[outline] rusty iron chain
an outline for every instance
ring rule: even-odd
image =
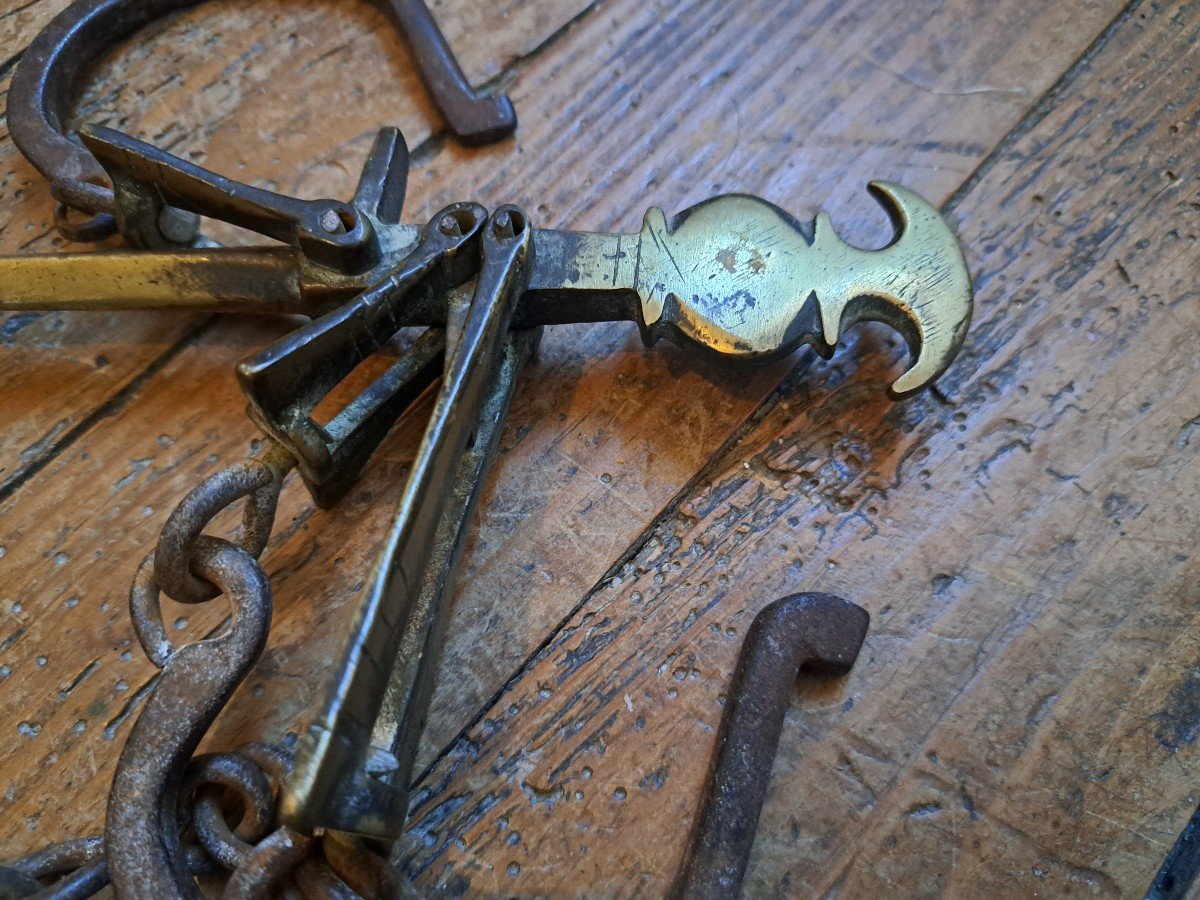
[[[177,602],[192,604],[214,599],[219,593],[216,585],[193,574],[196,544],[203,530],[217,514],[244,498],[246,502],[240,531],[234,543],[252,558],[257,559],[265,548],[270,536],[283,479],[296,463],[292,456],[272,442],[268,442],[267,448],[260,457],[238,463],[208,478],[188,494],[168,518],[153,554],[153,576],[158,589]]]
[[[410,158],[398,129],[380,129],[352,201],[302,200],[236,182],[115,130],[85,126],[72,136],[64,128],[66,105],[91,62],[116,41],[194,0],[75,0],[33,41],[13,78],[8,115],[15,144],[51,182],[59,230],[70,240],[96,241],[118,230],[137,252],[97,275],[95,254],[2,258],[5,309],[177,308],[304,313],[314,320],[237,367],[253,420],[270,439],[263,453],[205,479],[179,503],[134,577],[129,603],[135,633],[160,675],[121,752],[109,797],[104,835],[59,843],[0,868],[0,900],[18,896],[87,897],[111,882],[120,897],[200,897],[197,878],[224,886],[224,896],[393,897],[407,889],[389,863],[351,833],[390,843],[404,827],[413,762],[432,694],[450,595],[467,531],[517,378],[544,325],[624,320],[637,322],[648,345],[665,337],[709,356],[760,363],[781,359],[806,343],[828,359],[845,327],[877,320],[900,332],[911,352],[910,368],[890,387],[894,397],[909,396],[941,375],[960,349],[973,310],[970,278],[958,242],[935,208],[901,186],[875,181],[869,187],[892,219],[896,237],[882,250],[863,251],[840,239],[823,213],[806,229],[775,205],[745,194],[711,198],[672,217],[651,208],[638,235],[537,230],[519,208],[452,203],[422,227],[400,223]],[[264,650],[272,616],[271,584],[258,560],[268,544],[284,479],[296,467],[318,506],[336,504],[403,411],[443,375],[427,431],[320,714],[293,758],[289,749],[263,744],[196,756],[198,745]],[[792,683],[801,667],[843,674],[854,660],[868,624],[866,612],[834,597],[810,594],[787,597],[756,618],[739,662],[712,769],[676,895],[734,896],[744,873]],[[452,133],[468,144],[497,139],[516,127],[508,98],[473,93],[422,0],[383,0],[409,40],[419,68]],[[317,423],[312,411],[361,363],[408,325],[431,330],[330,420]],[[226,597],[232,612],[222,633],[183,645],[171,643],[159,603],[163,595],[189,605]],[[675,258],[707,259],[710,247],[728,244],[752,260],[777,255],[748,316],[744,278],[732,265],[679,267]],[[198,256],[185,248],[212,244],[197,233],[201,215],[221,220],[286,244]],[[204,533],[216,517],[243,504],[241,526],[233,540]],[[370,762],[383,749],[387,767]]]
[[[271,441],[261,453],[204,479],[171,513],[156,545],[139,566],[130,591],[130,613],[135,632],[146,655],[162,672],[122,751],[109,796],[104,834],[57,843],[0,866],[0,900],[36,895],[61,900],[89,897],[111,883],[121,897],[199,897],[195,878],[226,879],[224,897],[256,897],[289,884],[302,897],[396,897],[401,893],[397,877],[385,860],[361,843],[342,836],[310,837],[276,823],[279,793],[295,762],[290,750],[273,744],[251,743],[233,751],[194,755],[200,741],[265,648],[272,612],[270,583],[258,559],[268,543],[284,478],[295,465],[294,457]],[[169,641],[159,605],[162,593],[185,604],[226,596],[232,608],[228,624],[220,634],[178,646]],[[203,533],[217,515],[245,501],[240,531],[232,541]]]

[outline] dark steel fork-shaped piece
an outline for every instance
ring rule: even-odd
[[[934,209],[900,186],[879,184],[874,189],[896,222],[897,238],[881,251],[863,251],[840,242],[824,213],[807,229],[769,202],[742,195],[713,198],[670,219],[652,208],[639,233],[609,235],[535,229],[522,210],[502,206],[490,217],[478,203],[452,203],[421,228],[398,223],[407,176],[407,151],[396,129],[381,130],[352,201],[300,201],[231,181],[113,130],[84,130],[81,137],[113,181],[117,222],[131,242],[158,251],[0,259],[20,309],[53,297],[70,308],[170,305],[226,310],[307,312],[314,320],[238,366],[254,423],[293,458],[316,502],[327,507],[343,496],[399,415],[442,376],[434,411],[321,710],[299,748],[296,768],[283,793],[281,816],[297,830],[334,829],[392,841],[403,828],[416,743],[425,719],[462,542],[520,370],[536,346],[542,324],[627,319],[637,323],[648,343],[666,337],[697,353],[745,363],[770,362],[806,343],[829,356],[845,328],[867,318],[891,324],[909,341],[911,366],[892,386],[893,396],[906,396],[928,385],[947,368],[962,342],[971,309],[970,285],[957,243]],[[361,363],[409,325],[428,328],[407,351],[330,419],[318,423],[313,410]],[[272,237],[281,245],[234,250],[178,246],[171,230],[181,216],[213,216]]]

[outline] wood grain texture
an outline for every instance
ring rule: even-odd
[[[282,321],[223,322],[186,315],[125,314],[9,316],[2,329],[0,479],[15,494],[0,511],[0,576],[1,718],[19,739],[1,743],[6,784],[0,819],[23,825],[3,842],[15,852],[99,825],[117,751],[154,674],[132,640],[125,602],[130,575],[170,510],[196,482],[241,457],[257,434],[245,418],[231,366],[293,326]],[[436,149],[440,140],[397,38],[381,15],[365,4],[209,3],[161,28],[155,40],[132,48],[100,75],[80,117],[129,129],[241,179],[306,195],[349,195],[376,127],[399,123],[414,148]],[[489,4],[458,16],[437,13],[467,72],[479,82],[500,76],[587,7],[570,1],[539,4]],[[5,134],[0,148],[6,171],[0,242],[25,233],[47,232],[34,244],[6,243],[1,249],[48,250],[52,245],[48,191]],[[357,550],[347,567],[348,582],[330,587],[342,603],[360,586],[376,549],[363,535],[378,533],[395,501],[394,492],[378,507],[365,492],[342,507],[364,531],[335,526]],[[409,428],[390,444],[403,462],[387,476],[387,451],[379,458],[380,474],[393,486],[401,482],[418,428]],[[176,618],[190,618],[194,636],[216,627],[225,612],[178,608]],[[304,524],[313,512],[297,490],[283,513]],[[47,739],[45,755],[26,762],[22,741]],[[320,645],[310,667],[324,671],[336,640]],[[12,802],[26,788],[41,796],[22,809]],[[280,738],[299,712],[293,708],[271,733]],[[305,614],[297,634],[319,626],[320,615]],[[337,129],[324,129],[315,116],[331,116]],[[481,159],[505,154],[501,148],[479,153]],[[62,794],[61,785],[80,788],[74,797]],[[339,571],[341,559],[321,563]]]
[[[884,236],[887,225],[863,190],[870,177],[893,178],[938,201],[950,192],[1033,102],[1115,13],[1117,5],[1090,7],[1066,29],[1066,8],[1046,12],[1076,44],[1061,43],[1051,55],[1016,60],[1009,54],[1012,33],[1037,33],[1037,19],[1022,9],[991,6],[927,19],[928,8],[915,3],[901,16],[911,30],[901,34],[855,4],[658,5],[627,2],[600,6],[554,49],[527,67],[510,90],[519,109],[537,109],[547,122],[519,133],[515,154],[492,172],[450,145],[424,171],[438,192],[417,194],[415,217],[430,215],[452,196],[474,195],[490,206],[510,199],[530,210],[536,222],[559,227],[636,231],[645,208],[655,203],[676,211],[719,191],[749,191],[781,203],[802,217],[828,207],[845,236],[866,243]],[[443,686],[435,696],[426,751],[448,742],[560,623],[765,397],[791,364],[755,371],[707,367],[667,344],[645,353],[632,324],[551,328],[514,409],[511,430],[522,446],[503,458],[461,578],[446,650]],[[934,86],[932,94],[870,62],[845,70],[846,41],[859,42],[863,56],[903,60],[913,80]],[[787,98],[815,96],[837,86],[823,102],[789,103]],[[951,68],[948,59],[972,60],[970,71]],[[981,43],[966,45],[960,27]]]
[[[779,383],[786,365],[751,377],[698,367],[669,347],[645,355],[627,326],[553,329],[520,392],[467,560],[424,760],[474,717],[479,723],[434,770],[408,868],[482,891],[545,891],[594,884],[617,890],[658,889],[681,845],[720,706],[714,702],[753,609],[798,584],[842,590],[878,613],[874,654],[910,691],[870,703],[857,688],[853,722],[840,712],[850,684],[805,689],[783,741],[795,779],[777,782],[752,882],[760,892],[791,887],[839,847],[848,885],[936,887],[937,865],[895,876],[906,855],[877,845],[913,831],[907,859],[943,859],[949,829],[985,876],[998,840],[1024,827],[1036,856],[1046,835],[996,808],[1019,775],[1000,767],[953,787],[909,807],[864,798],[912,792],[925,729],[944,728],[965,668],[1014,640],[1012,580],[1048,553],[1040,505],[1076,483],[1044,487],[1022,470],[1011,476],[1025,503],[970,519],[957,503],[984,504],[957,473],[954,428],[979,460],[1013,440],[980,479],[1033,455],[1034,438],[925,404],[888,410],[879,386],[900,367],[886,335],[868,331],[833,368],[804,374],[762,410],[741,446],[707,468],[694,496],[616,573],[604,574]],[[433,142],[414,180],[407,218],[419,220],[452,198],[523,202],[540,224],[632,229],[651,202],[675,210],[721,189],[760,192],[804,216],[825,205],[848,237],[866,243],[883,233],[860,188],[868,177],[892,177],[943,201],[1111,19],[1119,4],[899,6],[885,20],[868,3],[644,5],[608,0],[545,50],[506,68],[523,126],[514,145],[476,154]],[[253,437],[229,373],[233,362],[287,327],[266,320],[211,325],[178,342],[194,322],[147,319],[149,338],[121,342],[141,316],[111,318],[113,341],[142,360],[89,399],[92,374],[72,375],[53,340],[13,334],[21,365],[4,362],[5,381],[89,424],[65,450],[52,438],[37,473],[0,510],[5,692],[2,717],[20,738],[0,756],[7,783],[0,820],[23,824],[10,843],[18,851],[97,822],[113,761],[152,670],[132,643],[123,607],[128,578],[173,504],[196,480],[241,456]],[[399,490],[418,424],[414,416],[339,510],[316,513],[293,485],[266,562],[278,588],[272,647],[211,738],[214,747],[279,736],[303,723],[378,535]],[[1073,242],[1075,233],[1014,232],[1059,210],[1078,220],[1090,197],[1014,217],[1016,185],[992,181],[989,198],[978,184],[957,204],[960,232],[996,273],[984,286],[1009,332],[1050,277],[1023,270],[1061,265],[1071,246],[1046,259],[1038,240]],[[303,102],[304,129],[275,161],[246,153],[255,141],[199,140],[207,165],[280,185],[318,152],[311,135],[334,133],[310,118],[339,103],[367,138],[380,113],[311,93]],[[1050,371],[1072,381],[1086,353],[1053,364],[1026,349],[1027,378],[989,389],[1040,391]],[[347,192],[354,164],[295,181],[306,194]],[[1056,878],[1104,881],[1060,847],[1039,864]],[[1046,420],[1044,446],[1097,453],[1097,440]],[[245,129],[277,114],[247,94],[227,114]],[[879,829],[873,843],[847,843],[859,826],[843,819],[850,796]],[[215,628],[222,610],[181,607],[185,635]],[[92,317],[59,317],[88,351],[104,332]],[[862,595],[894,583],[907,619]],[[712,635],[699,650],[677,637],[692,612],[715,602],[687,627]],[[978,342],[962,378],[1011,344]],[[1116,691],[1094,723],[1083,703],[1074,728],[1104,730]],[[1009,512],[1026,516],[1029,548],[1010,543]],[[497,790],[511,793],[514,822],[496,836],[501,807]],[[1091,106],[1117,102],[1119,66]],[[1047,159],[1029,134],[1007,154]],[[1052,520],[1063,541],[1094,518]],[[949,754],[939,743],[931,753],[960,767],[976,744]],[[161,96],[183,106],[193,83],[168,85]],[[992,690],[1017,706],[1028,698],[1001,680]],[[995,536],[990,556],[973,567],[980,534]],[[907,465],[932,474],[915,485],[896,454],[911,451]],[[438,11],[457,48],[455,9]],[[985,419],[999,399],[977,384]],[[165,72],[149,60],[130,86]],[[1060,693],[1033,722],[1056,721]],[[1073,176],[1053,171],[1045,177],[1087,183],[1083,162]],[[1126,855],[1144,870],[1153,853],[1135,848]],[[556,7],[548,22],[568,21],[579,10]],[[1096,516],[1091,541],[1108,534],[1108,519]],[[942,452],[940,474],[916,456]],[[834,745],[813,758],[816,739],[833,735]],[[1091,640],[1111,637],[1098,613]],[[948,389],[957,405],[966,388],[961,378]],[[1043,599],[1022,598],[1032,621]],[[1148,269],[1179,273],[1180,258]],[[607,587],[575,607],[601,578]],[[40,438],[59,420],[29,427]],[[479,53],[497,49],[487,30]]]
[[[1044,20],[1016,6],[979,9],[967,29],[959,11],[930,19],[917,4],[908,9],[906,36],[852,4],[816,7],[769,4],[742,19],[720,3],[680,7],[676,16],[632,3],[598,8],[547,51],[518,68],[511,89],[525,122],[514,149],[469,154],[448,146],[413,178],[409,217],[419,219],[452,198],[515,199],[548,225],[634,228],[644,205],[683,206],[715,190],[746,189],[779,199],[821,197],[850,237],[877,238],[882,218],[866,208],[860,186],[872,175],[900,179],[937,200],[949,192],[1103,25],[1113,10],[1090,6],[1083,17],[1056,6],[1045,14],[1071,20],[1073,40],[1035,58],[1013,59],[1007,27],[1032,36]],[[7,628],[5,721],[27,724],[1,764],[15,769],[4,815],[37,827],[19,836],[24,846],[78,832],[80,821],[96,822],[116,751],[154,671],[132,647],[122,606],[128,578],[172,506],[197,480],[242,456],[251,438],[231,376],[233,361],[284,331],[284,322],[217,323],[178,348],[163,367],[23,486],[0,512],[6,601],[18,609]],[[782,377],[785,365],[750,377],[696,366],[669,347],[646,355],[628,325],[552,329],[517,398],[498,467],[463,574],[446,659],[422,758],[427,760],[472,719],[605,571]],[[221,747],[253,735],[274,738],[301,726],[339,639],[346,606],[365,576],[380,528],[397,496],[406,460],[401,440],[377,461],[355,495],[332,513],[314,513],[299,490],[290,490],[280,511],[285,532],[264,558],[275,581],[278,611],[269,655],[211,740]],[[224,614],[216,608],[179,611],[192,635],[214,628]],[[79,789],[72,797],[45,789],[50,768]],[[826,101],[781,106],[788,96],[814,96],[829,82],[838,88]],[[867,58],[845,74],[844,43],[853,38]]]
[[[684,846],[738,646],[756,610],[795,589],[832,591],[869,607],[874,622],[856,669],[844,681],[800,687],[786,726],[747,884],[751,896],[1036,895],[1141,893],[1196,804],[1197,526],[1200,292],[1197,288],[1200,181],[1194,151],[1200,112],[1193,84],[1200,56],[1200,18],[1195,5],[1135,8],[950,205],[978,288],[978,315],[962,357],[934,393],[908,405],[888,406],[874,387],[895,354],[889,334],[868,329],[857,340],[863,365],[808,369],[775,392],[753,429],[655,531],[611,582],[596,591],[428,776],[403,857],[406,872],[424,887],[489,894],[659,894],[668,885]]]
[[[236,179],[302,197],[349,197],[374,134],[383,124],[400,127],[414,151],[427,153],[441,141],[441,125],[387,16],[366,2],[260,0],[250,3],[216,0],[149,28],[108,55],[78,105],[74,121],[113,126]],[[199,316],[134,313],[71,315],[26,313],[0,315],[0,347],[4,352],[0,401],[6,425],[0,433],[0,490],[9,489],[63,444],[87,429],[99,408],[120,404],[138,384],[168,361],[202,322]],[[586,0],[505,1],[432,7],[469,78],[477,85],[508,78],[513,67],[586,8]],[[11,143],[5,118],[0,123],[0,253],[87,250],[90,245],[65,244],[53,229],[49,187]],[[40,26],[67,5],[63,0],[36,0],[0,17],[1,57],[14,63]],[[248,237],[218,225],[205,233],[237,243]],[[6,101],[12,66],[0,65],[0,94]]]

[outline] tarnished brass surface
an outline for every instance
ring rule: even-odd
[[[306,312],[301,286],[302,260],[298,252],[286,247],[241,250],[223,248],[186,250],[168,253],[129,251],[13,256],[0,258],[0,310],[83,310],[172,309],[197,311],[291,313]]]
[[[284,789],[280,808],[283,821],[302,832],[326,827],[391,840],[399,834],[405,819],[415,737],[408,729],[419,728],[429,700],[436,647],[430,648],[428,634],[441,634],[445,617],[437,610],[448,598],[463,531],[461,517],[470,515],[475,487],[486,473],[486,457],[473,457],[474,443],[494,444],[496,426],[480,428],[485,415],[501,417],[520,366],[505,349],[514,310],[535,260],[531,225],[523,212],[512,206],[498,208],[482,231],[479,276],[464,322],[449,343],[441,387],[394,518],[371,577],[356,610],[349,638],[336,668],[320,714],[301,739],[295,772]],[[379,724],[397,743],[372,752],[371,739]],[[387,692],[392,703],[383,723],[377,722]],[[460,226],[450,217],[440,225],[450,234]],[[474,477],[474,486],[457,483],[462,473]],[[392,754],[398,743],[406,746],[403,759]],[[391,678],[398,656],[401,662],[398,682]]]
[[[627,288],[637,295],[637,317],[648,344],[664,336],[729,360],[765,361],[783,356],[808,342],[828,359],[845,329],[859,321],[882,321],[904,336],[912,356],[911,366],[890,388],[894,396],[906,396],[927,386],[949,366],[963,341],[973,308],[970,280],[958,242],[936,210],[916,194],[898,185],[874,181],[869,188],[891,217],[896,232],[890,245],[868,252],[844,243],[836,234],[827,213],[820,213],[809,231],[775,205],[750,195],[725,195],[701,202],[668,220],[661,209],[650,209],[638,235],[555,234],[554,239],[570,245],[551,249],[538,246],[539,260],[551,260],[536,272],[529,291],[547,291],[567,310],[566,288],[594,298]],[[527,309],[524,315],[540,321],[568,321],[545,309],[539,317]],[[618,310],[612,302],[597,318],[615,317]]]
[[[636,235],[536,230],[532,238],[537,261],[513,318],[516,327],[626,319],[638,322],[648,344],[665,337],[722,359],[753,362],[777,359],[808,343],[828,359],[847,327],[864,320],[885,322],[905,337],[911,356],[910,368],[890,387],[893,396],[905,397],[927,386],[949,366],[962,343],[973,310],[970,278],[957,240],[934,208],[914,193],[898,185],[875,181],[869,188],[890,215],[895,229],[893,240],[881,250],[863,250],[842,242],[824,212],[807,229],[774,204],[746,194],[710,198],[668,219],[661,209],[650,209]],[[298,237],[293,248],[217,249],[0,258],[0,309],[74,309],[163,308],[322,314],[384,279],[415,248],[421,229],[381,216],[371,194],[403,167],[394,130],[384,130],[353,205],[314,200],[301,205],[304,219],[321,220],[320,203],[356,223],[351,258],[377,260],[364,270],[315,262]],[[273,209],[257,196],[240,205],[229,199],[213,210],[214,183],[235,193],[239,186],[178,160],[189,180],[172,182],[172,197],[192,208],[251,227],[266,214],[290,215],[290,205]],[[394,311],[394,326],[445,326],[448,309],[471,290],[467,286]],[[104,132],[105,139],[121,146],[120,158],[162,162],[138,166],[143,173],[170,172],[173,156],[113,132]],[[378,158],[387,158],[392,172],[371,170]],[[281,226],[270,230],[274,236],[291,232]]]

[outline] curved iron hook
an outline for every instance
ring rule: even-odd
[[[756,831],[789,701],[797,678],[803,671],[826,675],[845,675],[854,664],[866,634],[870,616],[862,607],[827,593],[801,593],[784,597],[766,606],[753,620],[739,655],[717,739],[717,747],[688,847],[672,891],[672,898],[725,898],[738,896]]]
[[[12,140],[31,164],[49,181],[56,201],[55,222],[67,240],[88,242],[106,239],[117,232],[115,197],[104,170],[90,151],[67,128],[70,106],[78,94],[81,80],[103,54],[148,24],[171,13],[189,9],[204,0],[78,0],[56,16],[28,46],[13,77],[8,96],[7,113]],[[473,145],[497,141],[515,132],[516,118],[512,103],[506,95],[484,95],[473,91],[434,19],[422,0],[376,0],[383,3],[412,52],[419,73],[448,129],[463,143]],[[90,214],[88,220],[78,223],[68,218],[70,208]],[[191,220],[179,222],[181,228],[195,230]]]
[[[132,730],[119,759],[107,808],[106,852],[109,874],[119,896],[133,898],[198,896],[179,837],[178,798],[186,767],[206,731],[265,648],[271,615],[271,594],[268,579],[256,560],[233,543],[203,535],[193,544],[193,570],[229,594],[233,612],[227,633],[174,649],[156,648],[165,659],[162,676]],[[140,566],[131,595],[131,605],[138,610],[154,606],[158,594],[152,552]]]

